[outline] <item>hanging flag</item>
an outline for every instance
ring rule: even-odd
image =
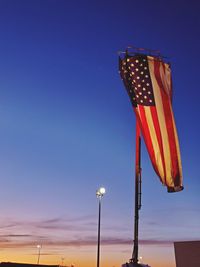
[[[172,107],[172,86],[170,65],[164,62],[159,58],[136,53],[133,57],[127,54],[123,59],[120,58],[119,66],[122,79],[124,83],[134,109],[152,164],[155,171],[159,177],[163,185],[168,186],[168,192],[173,192],[183,190],[182,181],[182,170],[179,145]]]

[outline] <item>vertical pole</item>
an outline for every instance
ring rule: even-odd
[[[38,258],[37,263],[39,266],[40,256],[41,245],[38,245]]]
[[[141,145],[140,130],[138,122],[136,117],[136,144],[135,167],[135,208],[134,227],[134,244],[131,262],[138,264],[138,239],[139,221],[139,210],[141,207],[141,166],[140,168],[141,162]]]
[[[97,254],[97,267],[99,267],[100,257],[100,229],[101,215],[101,196],[99,196],[99,208],[98,223],[98,239]]]

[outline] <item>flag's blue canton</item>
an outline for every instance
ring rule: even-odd
[[[147,58],[146,56],[135,56],[131,57],[126,57],[126,58],[122,60],[120,69],[122,78],[125,84],[128,93],[132,102],[133,106],[141,105],[148,106],[154,106],[155,104],[152,85],[149,70]]]

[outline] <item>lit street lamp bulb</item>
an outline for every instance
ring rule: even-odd
[[[99,197],[103,197],[103,196],[106,192],[105,188],[103,187],[99,188],[96,192],[96,196]]]
[[[41,245],[37,245],[37,248],[40,249],[41,247]]]
[[[103,196],[106,192],[106,191],[104,187],[101,187],[99,190],[99,191]]]

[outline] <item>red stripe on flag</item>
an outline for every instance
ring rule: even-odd
[[[158,142],[161,155],[162,163],[164,171],[164,172],[165,184],[166,182],[166,169],[164,157],[163,146],[162,138],[161,133],[158,117],[157,112],[157,110],[153,107],[154,108],[150,108],[153,120],[153,122],[157,138]]]
[[[141,105],[136,108],[134,108],[136,115],[139,117],[138,122],[140,123],[140,127],[141,127],[144,140],[147,147],[148,153],[149,151],[150,158],[152,162],[154,169],[159,177],[160,177],[160,174],[157,167],[154,150],[150,134],[149,129],[148,123],[146,117],[144,109],[146,109]],[[136,110],[139,109],[139,112]],[[163,181],[160,178],[161,182]],[[154,108],[156,107],[151,107]]]
[[[175,186],[181,185],[180,184],[180,177],[179,168],[177,151],[176,144],[175,136],[174,132],[175,130],[173,124],[173,116],[171,110],[171,102],[169,97],[165,91],[164,88],[160,74],[160,69],[159,71],[160,65],[160,63],[156,62],[155,61],[154,67],[155,71],[155,75],[158,85],[159,85],[162,99],[164,113],[166,125],[168,136],[168,141],[170,149],[171,160],[172,168],[172,174],[171,174],[174,181]]]

